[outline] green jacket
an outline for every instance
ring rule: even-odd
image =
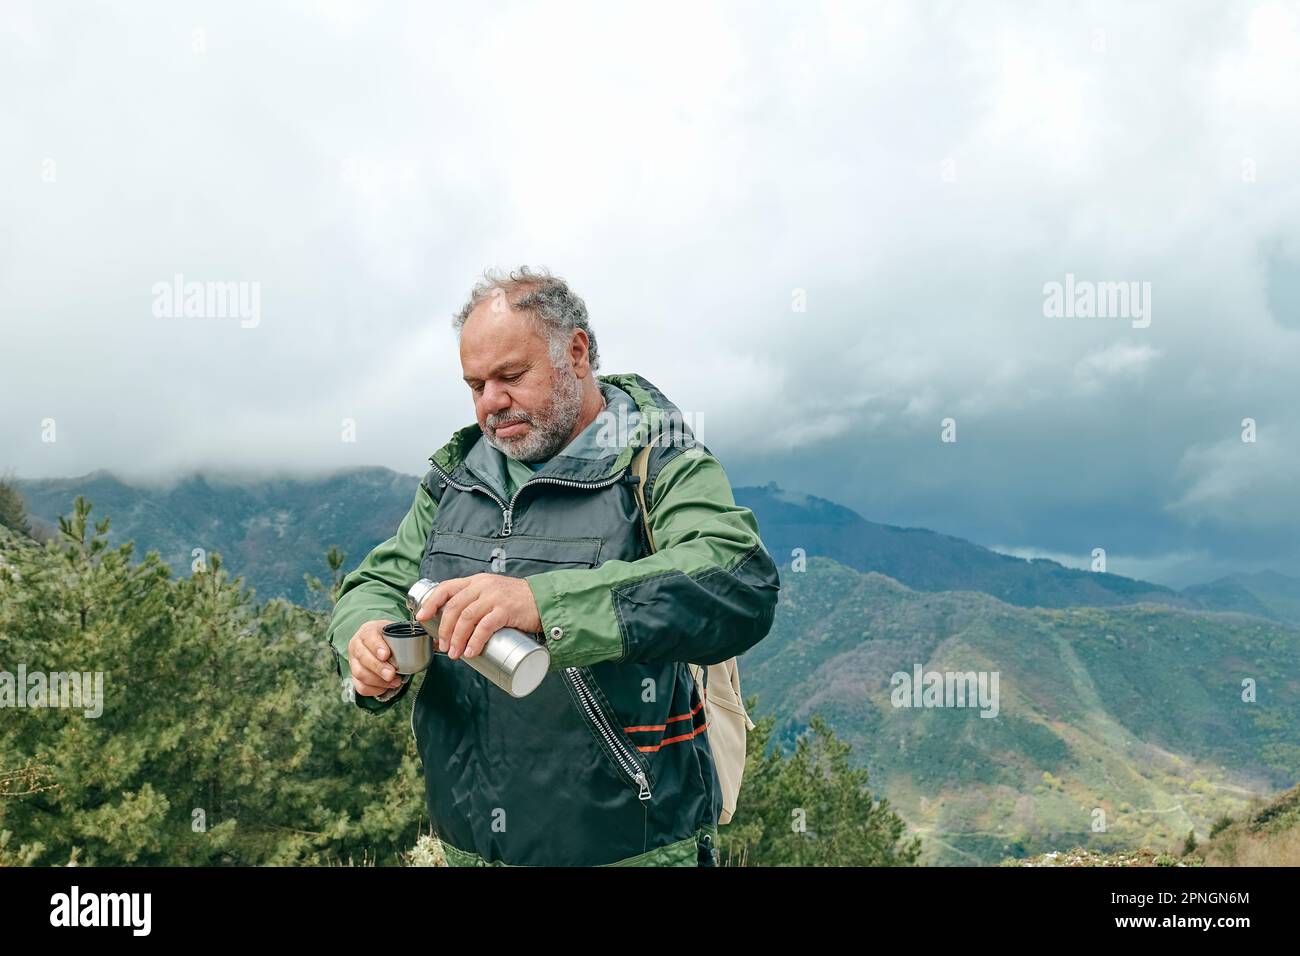
[[[685,663],[713,664],[741,654],[769,633],[777,601],[780,579],[750,510],[736,505],[723,467],[683,422],[680,411],[643,377],[627,374],[598,377],[609,408],[571,444],[516,488],[520,467],[483,440],[477,423],[461,429],[429,459],[431,465],[395,535],[375,548],[345,579],[326,634],[344,676],[348,640],[367,620],[405,620],[404,593],[420,576],[438,580],[486,572],[524,577],[534,594],[551,660],[550,671],[536,691],[513,699],[463,662],[436,655],[428,669],[383,700],[356,694],[356,705],[378,714],[391,708],[418,682],[411,723],[424,768],[430,819],[454,865],[709,865],[708,834],[715,834],[721,795],[710,755],[702,699]],[[650,554],[640,522],[630,464],[636,449],[651,443],[645,498],[657,552]],[[620,430],[621,404],[633,409]]]

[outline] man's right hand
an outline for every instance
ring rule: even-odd
[[[386,620],[374,620],[364,623],[349,641],[348,654],[355,692],[364,696],[376,697],[390,689],[400,687],[403,682],[390,661],[391,651],[382,635],[382,627],[394,621]]]

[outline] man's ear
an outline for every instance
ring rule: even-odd
[[[583,329],[575,329],[571,343],[570,354],[573,362],[575,375],[580,379],[590,375],[589,346],[589,338]]]

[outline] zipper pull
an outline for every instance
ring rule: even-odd
[[[640,800],[645,801],[650,799],[651,794],[646,775],[644,771],[639,771],[634,779],[639,783],[641,788],[638,796]]]
[[[501,536],[509,536],[512,531],[512,511],[508,507],[504,512],[504,521]]]

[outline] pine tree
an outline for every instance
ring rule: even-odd
[[[0,527],[7,528],[23,536],[30,536],[32,532],[28,519],[24,499],[13,481],[7,478],[0,478]]]
[[[330,585],[326,585],[319,579],[309,574],[304,574],[304,578],[309,594],[316,595],[324,595],[328,600],[330,608],[337,603],[341,593],[343,580],[347,572],[343,570],[347,554],[335,545],[331,545],[324,555],[325,561],[330,571]]]
[[[260,605],[214,553],[203,570],[177,581],[155,551],[132,562],[133,545],[109,546],[107,520],[94,521],[90,503],[79,498],[61,522],[58,539],[42,545],[0,539],[0,670],[99,674],[103,708],[34,706],[5,711],[0,733],[0,786],[13,785],[0,801],[0,861],[51,865],[76,860],[88,865],[320,864],[363,858],[396,865],[421,833],[425,788],[407,721],[365,713],[344,695],[322,636],[326,616],[278,599]],[[39,770],[34,787],[20,776],[24,768]]]
[[[872,866],[915,865],[921,847],[919,838],[905,839],[906,823],[891,808],[886,798],[875,801],[867,788],[868,772],[850,765],[851,746],[837,739],[821,715],[811,717],[809,731],[798,740],[794,753],[788,756],[769,745],[776,718],[770,715],[757,720],[747,736],[747,759],[736,811],[730,821],[719,828],[719,857],[723,865]]]

